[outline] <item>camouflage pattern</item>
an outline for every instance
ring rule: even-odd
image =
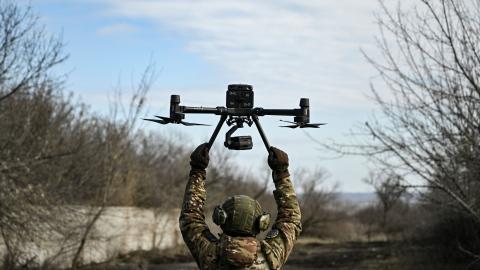
[[[204,203],[206,199],[205,181],[206,175],[205,170],[192,170],[184,195],[184,200],[180,217],[180,228],[184,240],[197,263],[199,269],[250,269],[265,270],[269,269],[276,270],[282,268],[288,257],[301,230],[301,219],[299,206],[292,183],[288,175],[280,174],[279,178],[274,171],[273,175],[275,187],[274,195],[278,209],[278,215],[271,232],[268,233],[266,239],[261,241],[251,237],[232,237],[222,233],[219,239],[210,232],[205,222],[204,209]]]
[[[264,257],[259,260],[258,254],[261,254],[259,241],[253,237],[232,237],[225,234],[222,234],[219,241],[217,253],[218,255],[219,261],[217,265],[217,269],[270,269],[264,267],[268,266]]]
[[[273,178],[275,186],[274,196],[277,206],[277,218],[272,228],[273,232],[268,233],[266,239],[261,242],[262,248],[264,252],[271,269],[282,269],[302,229],[301,226],[301,216],[300,209],[296,194],[288,173],[286,175],[284,172],[277,174],[274,170],[273,174]],[[274,231],[278,229],[278,233]]]

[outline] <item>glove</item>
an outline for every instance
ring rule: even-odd
[[[276,174],[277,178],[283,178],[289,176],[288,167],[289,165],[288,156],[286,153],[279,149],[274,147],[270,147],[268,159],[268,164],[275,174]]]
[[[206,143],[199,145],[192,153],[190,157],[191,161],[190,162],[191,168],[197,170],[204,170],[208,167],[209,159],[209,150],[208,145],[209,144]]]

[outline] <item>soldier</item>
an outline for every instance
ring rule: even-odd
[[[220,206],[215,207],[213,214],[213,221],[220,226],[223,232],[218,238],[211,233],[206,223],[203,209],[206,198],[205,182],[206,176],[206,169],[209,163],[208,144],[202,144],[195,149],[191,155],[191,168],[189,180],[186,187],[180,219],[180,228],[183,238],[200,269],[281,269],[286,261],[301,230],[301,218],[300,209],[288,170],[288,157],[286,153],[272,146],[269,152],[268,163],[271,169],[275,186],[274,197],[277,204],[278,214],[275,222],[263,241],[257,240],[256,236],[260,231],[268,229],[270,220],[270,215],[264,212],[257,201],[245,195],[237,195],[229,198]]]

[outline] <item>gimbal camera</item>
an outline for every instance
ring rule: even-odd
[[[226,122],[228,126],[232,126],[226,134],[224,144],[228,149],[235,150],[247,150],[252,149],[253,145],[251,136],[232,136],[237,129],[244,127],[244,123],[251,127],[254,122],[264,143],[269,152],[270,145],[257,117],[262,116],[272,115],[279,116],[294,116],[294,122],[279,120],[291,124],[280,127],[297,128],[317,128],[327,123],[310,123],[310,110],[308,98],[300,98],[300,108],[294,109],[266,109],[259,107],[254,107],[254,93],[251,85],[241,84],[230,84],[226,93],[226,107],[200,107],[180,106],[180,95],[171,95],[170,104],[170,117],[154,116],[159,119],[143,119],[162,124],[182,124],[188,126],[200,125],[207,126],[209,125],[184,122],[185,114],[209,114],[220,115],[220,119],[208,143],[210,148],[213,144],[222,126]]]

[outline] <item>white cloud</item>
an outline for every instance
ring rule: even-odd
[[[113,24],[105,26],[97,30],[97,34],[100,36],[121,35],[137,32],[138,28],[130,24],[124,23],[115,23],[117,24]]]
[[[366,62],[360,52],[360,47],[374,52],[373,36],[377,31],[373,14],[378,5],[377,0],[356,1],[352,0],[292,1],[222,1],[218,0],[202,1],[95,0],[106,5],[106,14],[121,17],[147,19],[159,24],[162,28],[184,35],[187,41],[185,49],[198,54],[223,70],[230,81],[251,83],[260,91],[256,93],[258,97],[276,95],[278,103],[292,98],[293,91],[299,95],[309,97],[321,106],[338,107],[364,106],[367,101],[363,95],[368,89],[369,77],[376,73]]]

